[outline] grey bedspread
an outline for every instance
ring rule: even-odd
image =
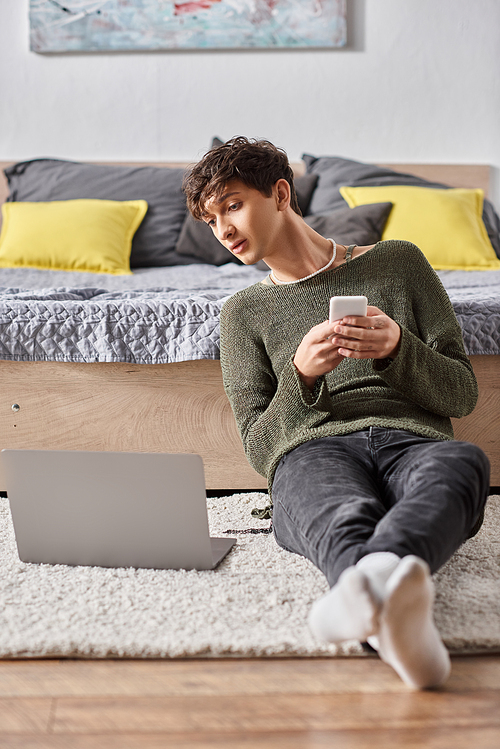
[[[131,276],[119,276],[22,269],[0,269],[0,359],[22,361],[101,362],[118,362],[144,364],[159,364],[206,358],[219,359],[219,313],[224,300],[234,292],[265,277],[265,272],[230,263],[220,267],[198,264],[194,265],[139,269]]]
[[[198,265],[140,269],[131,276],[117,276],[18,269],[0,269],[0,359],[21,361],[118,362],[144,364],[159,364],[206,358],[219,358],[219,313],[224,300],[236,291],[262,279],[266,274],[253,268],[230,263],[224,266]],[[500,271],[472,272],[447,271],[438,273],[448,292],[463,331],[467,354],[500,354]]]
[[[491,355],[500,353],[500,271],[439,271],[438,274],[449,295],[462,330],[465,348],[469,355]]]

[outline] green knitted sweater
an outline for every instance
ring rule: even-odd
[[[223,306],[221,314],[221,361],[224,386],[232,407],[249,462],[271,485],[276,467],[282,456],[302,443],[327,436],[346,434],[373,426],[408,430],[422,436],[443,440],[454,439],[450,417],[461,417],[471,412],[477,402],[477,385],[472,368],[464,349],[461,332],[449,299],[439,279],[419,249],[409,242],[390,240],[377,243],[371,250],[332,270],[291,285],[254,284],[230,297]],[[311,328],[328,318],[329,298],[335,295],[367,295],[368,303],[379,308],[399,324],[402,330],[398,356],[393,360],[344,360],[331,372],[320,378],[312,392],[301,382],[292,360],[299,343]]]

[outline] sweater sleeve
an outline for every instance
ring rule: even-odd
[[[414,281],[408,283],[412,289],[412,313],[418,329],[418,336],[402,324],[399,353],[393,361],[374,360],[373,367],[386,383],[413,402],[438,415],[457,418],[465,416],[474,409],[478,396],[477,382],[471,364],[465,351],[460,327],[448,296],[437,275],[419,250],[414,246],[415,260],[411,265]]]
[[[251,321],[252,315],[238,307],[231,299],[224,305],[221,315],[221,362],[224,386],[234,414],[248,460],[254,469],[263,476],[267,476],[274,453],[276,442],[292,433],[297,433],[297,423],[305,431],[329,419],[331,415],[331,402],[325,379],[321,377],[313,394],[302,382],[290,357],[278,377],[274,372],[262,341],[254,330]]]

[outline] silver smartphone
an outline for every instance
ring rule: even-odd
[[[367,305],[368,301],[366,296],[335,296],[330,299],[330,304],[329,321],[332,322],[340,320],[348,316],[366,316],[367,312]]]

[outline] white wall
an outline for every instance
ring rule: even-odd
[[[293,161],[304,152],[341,155],[368,161],[487,163],[495,167],[493,200],[500,209],[500,0],[348,0],[349,45],[345,50],[307,51],[168,52],[121,54],[39,55],[29,51],[28,0],[0,0],[0,160],[21,159],[49,155],[63,158],[113,160],[193,160],[203,153],[215,134],[224,139],[236,134],[265,137],[284,147]]]

